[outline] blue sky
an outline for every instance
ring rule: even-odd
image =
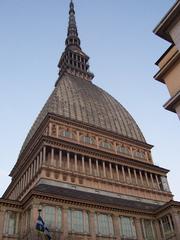
[[[180,124],[176,115],[163,109],[162,105],[170,98],[165,85],[153,80],[153,75],[159,70],[154,64],[170,44],[151,33],[153,29],[168,10],[174,4],[175,0],[105,0],[74,0],[76,9],[76,17],[82,48],[90,57],[91,70],[95,75],[94,83],[106,90],[120,102],[134,117],[145,136],[147,142],[154,145],[152,152],[155,164],[172,170],[168,175],[170,186],[176,200],[180,199],[180,192],[178,184],[180,180],[179,167],[179,136]],[[58,72],[57,64],[64,47],[64,42],[67,30],[69,0],[0,0],[0,80],[1,92],[0,97],[1,119],[0,131],[1,135],[0,146],[0,159],[1,163],[0,170],[0,196],[4,191],[10,181],[8,175],[16,161],[23,142],[32,124],[54,87]]]

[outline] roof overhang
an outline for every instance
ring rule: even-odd
[[[179,102],[180,105],[180,91],[178,91],[175,96],[174,96],[167,101],[163,106],[165,109],[170,111],[176,113],[176,107]]]
[[[176,2],[158,24],[153,31],[155,34],[164,39],[170,42],[173,42],[171,37],[169,33],[169,31],[170,27],[174,24],[179,20],[180,20],[180,1],[176,1]]]
[[[160,66],[159,63],[165,59],[169,53],[171,50],[172,52],[173,46],[171,46],[171,47],[167,49],[167,50],[160,58],[156,63],[160,68],[160,70],[154,75],[154,79],[161,82],[165,84],[164,77],[168,72],[169,70],[170,72],[170,69],[174,68],[176,63],[178,63],[180,60],[180,52],[177,50],[173,53],[171,57],[167,58],[167,59],[163,65],[164,66]]]

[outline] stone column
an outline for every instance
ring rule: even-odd
[[[66,239],[68,235],[68,208],[67,207],[63,207],[62,210],[62,240],[66,240]]]
[[[33,161],[33,164],[32,173],[33,171],[32,176],[34,177],[35,176],[36,166],[37,162],[36,161],[36,157]],[[24,178],[23,177],[23,179],[24,179]],[[23,181],[24,183],[24,180]]]
[[[97,176],[99,176],[99,166],[97,158],[96,160],[96,166]]]
[[[154,224],[156,235],[156,239],[161,240],[163,240],[163,238],[161,234],[161,231],[160,226],[158,220],[155,220],[153,226]],[[162,231],[163,231],[163,230],[162,229]]]
[[[109,163],[110,174],[110,178],[113,179],[112,166],[112,165],[113,164]]]
[[[137,218],[134,218],[135,225],[136,229],[137,239],[140,240],[144,240],[141,226],[140,219],[136,217]]]
[[[123,179],[124,182],[126,182],[126,178],[125,173],[124,166],[122,166]]]
[[[144,185],[143,180],[142,173],[140,169],[139,171],[141,182],[141,184]]]
[[[171,232],[174,232],[174,228],[173,227],[171,218],[169,214],[167,215],[170,226],[171,230]]]
[[[40,156],[38,154],[36,162],[36,171],[37,173],[40,167]]]
[[[114,215],[112,216],[113,220],[114,234],[114,236],[116,240],[120,240],[121,239],[120,236],[120,231],[119,220],[119,216],[118,215]]]
[[[147,184],[148,188],[149,186],[149,181],[148,177],[147,172],[145,172],[145,176]]]
[[[51,153],[50,166],[54,166],[54,148],[51,148]]]
[[[89,163],[90,175],[92,175],[92,161],[90,157],[89,159]]]
[[[62,168],[62,150],[59,150],[59,168]]]
[[[30,166],[31,170],[31,181],[33,177],[33,169],[34,163],[32,162]],[[23,177],[22,178],[22,189],[24,185]]]
[[[130,181],[131,184],[132,182],[131,171],[129,167],[128,168],[128,173]]]
[[[29,183],[31,179],[30,180],[31,175],[30,166],[28,169],[28,185]],[[19,189],[21,189],[21,183],[19,181]],[[19,190],[19,192],[20,192],[20,191]]]
[[[43,149],[43,163],[47,162],[46,161],[46,146],[44,146]]]
[[[82,172],[85,173],[85,163],[84,156],[82,156]]]
[[[134,173],[136,185],[138,185],[137,175],[136,170],[136,169],[134,169]]]
[[[78,171],[77,160],[77,154],[74,154],[74,159],[75,167],[75,171]]]
[[[142,230],[143,233],[143,237],[146,237],[146,232],[144,224],[144,219],[142,219],[141,221],[142,227],[143,232]]]
[[[40,154],[40,162],[39,163],[40,167],[41,167],[43,159],[43,154],[41,149]]]
[[[150,173],[150,176],[153,188],[155,188],[154,178],[153,177],[152,173]]]
[[[116,168],[116,173],[118,181],[120,180],[119,171],[117,163],[115,166]]]
[[[90,216],[88,211],[84,209],[83,212],[83,225],[84,223],[83,229],[84,233],[89,235],[90,233]]]
[[[90,230],[91,240],[95,240],[96,238],[96,233],[95,218],[95,213],[92,209],[90,212]]]
[[[156,174],[155,176],[157,184],[158,190],[160,190],[159,181],[158,176]]]
[[[103,175],[105,179],[106,177],[106,168],[104,160],[103,162]]]
[[[70,167],[70,154],[71,153],[67,152],[67,168],[69,171]]]

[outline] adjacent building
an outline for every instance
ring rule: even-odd
[[[160,69],[154,77],[157,80],[163,83],[167,86],[170,96],[170,99],[164,104],[164,108],[170,111],[177,113],[177,114],[180,119],[180,1],[178,0],[163,18],[154,30],[155,34],[171,43],[171,45],[168,50],[164,53],[156,63]]]
[[[180,239],[180,203],[173,200],[173,196],[169,188],[167,178],[168,170],[154,164],[151,154],[152,145],[147,143],[142,132],[133,118],[121,104],[105,91],[97,86],[93,82],[94,75],[89,71],[88,56],[82,51],[76,24],[74,4],[70,1],[68,32],[65,44],[65,49],[59,61],[59,76],[54,89],[39,114],[25,140],[16,163],[10,174],[12,180],[0,201],[0,240],[19,240],[44,239],[43,235],[39,235],[35,228],[38,212],[41,211],[41,216],[49,229],[52,239],[93,240],[160,240],[169,239],[176,240]]]

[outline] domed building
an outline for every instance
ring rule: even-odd
[[[53,239],[94,240],[147,240],[180,239],[180,203],[173,201],[173,196],[168,186],[167,177],[168,170],[154,165],[151,155],[152,145],[148,144],[136,122],[124,107],[116,100],[106,92],[93,83],[94,75],[90,72],[88,62],[89,58],[82,50],[76,26],[74,4],[70,1],[68,32],[65,43],[66,47],[59,61],[59,76],[52,93],[39,114],[25,140],[16,163],[10,174],[12,180],[0,201],[0,239],[7,240]],[[48,234],[43,231],[37,231],[37,219],[42,219],[48,230]]]

